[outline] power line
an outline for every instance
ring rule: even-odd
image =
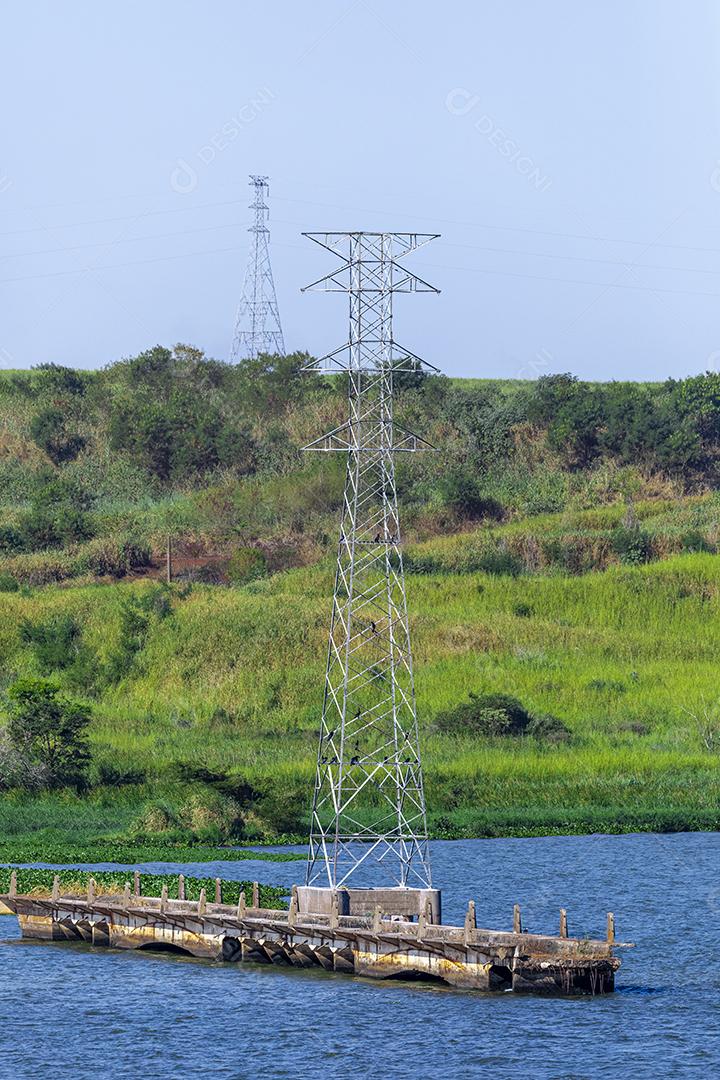
[[[455,219],[440,219],[412,213],[400,213],[400,215],[420,220],[431,220],[446,224],[505,232],[510,232],[559,238],[647,247],[648,241],[626,238],[587,234],[570,233],[483,222],[472,222]],[[33,227],[24,229],[0,232],[0,236],[9,236],[71,228],[141,219],[149,217],[231,205],[243,205],[243,199],[234,199],[146,211],[130,215],[120,215],[111,217]],[[276,200],[305,205],[339,209],[349,212],[382,215],[389,211],[326,203],[304,199],[274,196]],[[654,247],[714,254],[720,254],[720,248],[697,245],[677,244],[657,242],[650,245]],[[278,222],[306,227],[306,222],[295,222],[277,218]],[[556,255],[547,257],[568,258],[573,257]],[[451,244],[457,246],[473,247],[474,245]],[[122,198],[136,196],[118,196]],[[483,250],[495,250],[490,247]],[[452,242],[442,241],[447,245]]]
[[[219,249],[210,249],[205,251],[191,252],[169,256],[162,256],[146,259],[129,261],[127,262],[86,267],[69,270],[51,272],[35,275],[30,275],[12,278],[0,279],[0,284],[9,283],[76,274],[82,274],[105,270],[110,270],[178,259],[198,257],[209,254],[236,252],[244,249],[240,247],[235,246]]]
[[[452,247],[498,254],[506,254],[573,262],[583,262],[592,264],[672,272],[718,275],[720,270],[681,266],[672,266],[644,263],[628,263],[622,260],[604,259],[578,255],[568,255],[551,252],[541,252],[447,241],[441,241],[437,246]],[[165,239],[198,233],[243,227],[245,222],[232,222],[145,236],[109,240],[24,252],[7,253],[0,255],[0,259],[11,259],[69,252],[123,244]],[[301,226],[305,223],[282,219],[274,219],[284,224]],[[702,249],[709,252],[714,251],[720,254],[720,249]]]
[[[64,224],[46,225],[0,233],[0,236],[10,236],[38,232],[44,232],[50,230],[80,227],[90,225],[112,223],[130,220],[141,220],[147,217],[176,213],[217,206],[242,205],[243,199],[223,201],[146,211],[142,211],[136,214],[89,220]]]
[[[455,219],[446,219],[413,213],[392,211],[392,213],[418,220],[431,220],[437,224],[445,224],[493,230],[525,233],[567,239],[589,240],[606,243],[614,243],[645,247],[657,247],[713,253],[720,253],[720,248],[655,242],[625,238],[588,234],[569,233],[516,226],[499,225],[495,223],[477,222]],[[389,211],[365,208],[343,206],[339,204],[321,203],[316,201],[275,196],[279,200],[352,212],[382,215],[390,213]]]
[[[586,285],[598,288],[613,288],[676,295],[684,295],[715,298],[720,299],[720,293],[704,292],[689,290],[668,289],[661,287],[634,285],[612,282],[591,281],[579,279],[568,279],[525,274],[517,272],[506,271],[473,267],[458,267],[439,264],[425,264],[437,269],[457,271],[462,273],[473,272],[491,275],[518,278],[529,280],[541,281],[547,283],[558,283],[576,285]]]
[[[121,238],[69,246],[0,255],[0,259],[10,259],[50,254],[60,254],[79,250],[110,246],[118,244],[133,243],[159,239],[164,239],[227,228],[238,228],[246,226],[244,222],[235,222],[184,230],[179,230],[162,234],[154,234],[147,236]]]
[[[720,274],[720,270],[707,269],[694,267],[670,266],[644,263],[628,263],[622,260],[603,259],[586,256],[512,249],[483,245],[478,245],[448,241],[441,241],[437,246],[453,247],[483,252],[517,255],[565,261],[575,261],[603,265],[674,272],[714,275]],[[117,240],[109,240],[24,252],[7,253],[0,255],[0,259],[13,259],[68,252],[110,246],[120,243],[134,243],[159,239],[171,239],[176,236],[190,235],[204,232],[243,227],[245,222],[231,222],[220,224],[145,236],[124,238]],[[305,223],[282,219],[274,219],[284,224],[301,226]],[[715,251],[720,255],[720,249],[703,249],[709,251]]]
[[[720,270],[705,269],[693,267],[671,266],[589,257],[546,252],[538,252],[487,246],[458,243],[448,241],[436,246],[456,247],[488,252],[518,255],[567,261],[577,261],[603,265],[607,265],[630,269],[647,269],[671,272],[682,272],[708,274],[714,275],[720,274]],[[719,255],[720,249],[715,249]]]
[[[453,266],[445,264],[427,264],[437,269],[461,272],[472,272],[495,276],[510,277],[547,283],[583,285],[599,288],[608,288],[676,295],[684,295],[720,299],[720,293],[689,290],[668,289],[663,287],[646,286],[542,276],[486,268]],[[241,251],[244,247],[232,246],[216,249],[210,249],[166,256],[159,256],[145,259],[109,264],[0,279],[0,284],[5,284],[100,271],[111,270],[185,258],[190,258]],[[300,245],[285,243],[275,243],[279,246],[298,249]]]

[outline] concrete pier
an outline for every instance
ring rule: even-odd
[[[408,916],[407,896],[398,903],[373,904],[372,914],[354,912],[379,899],[374,890],[335,891],[327,911],[302,910],[297,898],[309,902],[300,889],[294,889],[289,912],[246,905],[244,895],[236,907],[222,903],[219,888],[213,904],[202,893],[199,901],[167,899],[165,887],[161,897],[136,896],[127,884],[124,894],[98,895],[91,882],[86,896],[60,895],[56,884],[51,897],[10,893],[0,898],[17,915],[23,937],[52,941],[82,940],[94,946],[172,951],[217,961],[267,963],[328,970],[375,978],[433,979],[461,989],[559,994],[602,994],[612,991],[620,960],[615,956],[614,925],[609,917],[607,941],[523,933],[522,928],[507,932],[476,928],[472,901],[463,927],[433,922],[433,913],[439,910],[439,896],[427,895],[416,919]],[[384,911],[383,907],[401,906],[402,914]],[[377,894],[392,894],[395,890],[377,890]]]

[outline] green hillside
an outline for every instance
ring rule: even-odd
[[[137,844],[264,840],[304,834],[312,781],[342,473],[337,461],[304,459],[298,448],[338,421],[344,407],[343,384],[299,373],[304,357],[270,358],[230,369],[180,345],[173,351],[157,349],[97,373],[50,367],[0,376],[0,687],[10,728],[0,739],[0,826],[21,852],[109,834]],[[720,826],[720,717],[716,673],[720,626],[720,500],[715,494],[720,447],[720,384],[713,374],[667,384],[583,384],[563,375],[531,383],[418,378],[399,388],[401,421],[447,450],[401,466],[399,473],[419,713],[431,826],[435,835],[489,835],[608,830],[707,828]],[[41,684],[89,714],[89,764],[72,780],[50,782],[9,740],[18,687]],[[469,696],[499,694],[515,697],[532,720],[524,733],[484,727]],[[172,553],[172,584],[164,584],[168,538]]]

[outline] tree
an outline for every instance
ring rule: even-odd
[[[30,434],[36,445],[46,453],[54,465],[58,466],[74,460],[86,445],[85,439],[80,435],[67,430],[66,412],[55,406],[50,406],[42,410],[33,417],[30,424]]]
[[[570,374],[554,374],[540,377],[535,385],[534,393],[529,403],[529,420],[547,425],[547,443],[552,450],[561,453],[566,465],[572,469],[587,468],[598,455],[598,434],[602,421],[601,399],[596,389]]]
[[[59,689],[52,683],[42,679],[22,678],[8,688],[8,717],[7,734],[13,749],[28,762],[42,768],[46,785],[52,788],[82,784],[91,757],[86,732],[91,716],[89,707],[60,695]]]
[[[37,484],[31,494],[31,509],[20,519],[20,529],[27,547],[34,550],[64,546],[91,538],[93,534],[93,524],[87,512],[91,504],[91,498],[81,486],[63,476],[51,473],[40,475]]]
[[[108,433],[111,450],[118,450],[165,485],[185,480],[194,474],[204,475],[228,465],[248,472],[248,458],[252,456],[252,440],[242,416],[227,394],[227,383],[236,377],[234,367],[205,358],[201,351],[186,345],[177,345],[173,351],[158,346],[113,368],[115,386],[109,401]]]
[[[235,379],[239,400],[243,410],[254,416],[278,416],[289,404],[295,404],[317,390],[321,383],[319,377],[303,370],[311,358],[308,353],[296,352],[285,356],[265,354],[243,360],[235,366]]]
[[[46,363],[37,366],[32,370],[37,373],[34,380],[40,393],[58,394],[67,396],[80,397],[84,396],[88,382],[91,376],[85,372],[81,372],[71,368],[53,363]]]

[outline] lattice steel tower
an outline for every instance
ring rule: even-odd
[[[342,260],[340,268],[306,288],[349,293],[350,331],[349,342],[308,366],[308,370],[348,374],[349,420],[305,449],[344,452],[347,462],[307,868],[307,883],[337,888],[371,860],[373,885],[430,886],[431,876],[395,478],[394,454],[432,448],[415,434],[399,427],[393,420],[393,380],[397,373],[416,371],[423,361],[393,341],[392,300],[394,292],[439,291],[408,271],[397,261],[435,237],[429,234],[353,232],[304,234]]]
[[[231,353],[231,362],[246,358],[253,358],[261,354],[284,354],[285,349],[269,254],[269,229],[267,225],[269,210],[267,203],[269,188],[267,176],[251,175],[249,182],[254,189],[254,199],[250,206],[254,213],[254,223],[248,230],[251,234],[251,247],[244,280],[242,297],[238,309]]]

